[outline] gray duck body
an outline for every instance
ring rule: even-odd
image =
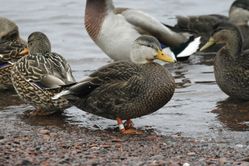
[[[214,64],[214,68],[215,78],[218,85],[221,89],[224,92],[228,95],[233,98],[245,100],[249,100],[249,51],[248,49],[244,54],[237,56],[239,57],[224,56],[229,54],[228,50],[223,49],[219,51],[218,55],[216,55]]]
[[[221,36],[221,39],[224,40],[226,45],[218,52],[215,58],[214,65],[214,71],[216,80],[218,85],[221,89],[224,92],[228,95],[233,98],[244,100],[249,100],[249,50],[242,51],[242,44],[243,40],[240,31],[236,26],[227,24],[229,25],[223,29],[228,33]]]
[[[175,83],[173,78],[167,69],[156,63],[140,64],[134,64],[130,62],[120,61],[122,62],[116,62],[101,68],[92,74],[90,76],[89,80],[81,83],[71,88],[70,91],[73,94],[66,97],[75,106],[87,112],[110,119],[115,119],[118,117],[124,120],[135,118],[155,112],[169,101],[173,95],[175,88]]]

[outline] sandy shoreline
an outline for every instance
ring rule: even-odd
[[[164,136],[158,135],[153,131],[145,131],[146,134],[134,136],[124,136],[114,129],[102,130],[92,130],[68,124],[63,124],[59,126],[54,122],[47,126],[43,126],[37,122],[36,125],[31,125],[23,121],[19,121],[14,118],[11,118],[0,121],[0,165],[40,165],[44,166],[51,165],[173,165],[182,165],[186,163],[193,165],[249,165],[249,145],[234,145],[227,142],[219,142],[215,140],[203,140],[184,137],[176,134]]]

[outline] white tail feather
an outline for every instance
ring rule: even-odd
[[[63,91],[53,96],[52,99],[55,100],[61,97],[70,93],[68,90],[64,90],[66,91]]]
[[[196,52],[199,48],[199,46],[201,43],[201,37],[198,37],[194,39],[183,51],[176,56],[177,58],[186,57],[190,56],[191,55]]]

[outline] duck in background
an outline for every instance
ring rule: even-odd
[[[19,59],[28,54],[26,42],[20,38],[18,27],[14,22],[4,17],[0,17],[0,90],[9,89],[13,88],[11,80],[10,72],[12,68],[14,63]]]
[[[57,93],[62,90],[61,86],[74,83],[75,81],[71,69],[69,65],[64,58],[60,55],[51,51],[51,45],[49,40],[46,35],[40,32],[33,32],[28,38],[28,45],[29,55],[22,58],[15,63],[11,72],[11,77],[13,85],[19,97],[27,103],[32,105],[37,109],[28,113],[28,115],[47,115],[55,113],[63,110],[71,106],[66,99],[60,98],[56,100],[51,99],[55,92]]]
[[[121,133],[126,134],[138,134],[142,133],[133,128],[132,125],[131,119],[153,113],[162,107],[170,100],[174,93],[175,87],[175,83],[174,79],[168,70],[164,67],[152,61],[156,59],[168,62],[174,62],[175,60],[171,57],[163,53],[159,41],[152,36],[142,35],[137,38],[131,47],[131,53],[129,53],[132,62],[128,61],[118,61],[102,67],[90,75],[88,79],[81,81],[53,97],[55,99],[62,97],[66,98],[72,104],[84,111],[109,119],[117,120]],[[123,125],[122,120],[127,120],[125,126]]]
[[[225,93],[232,98],[242,100],[249,101],[249,49],[245,50],[244,51],[242,47],[243,43],[242,35],[238,27],[231,23],[226,22],[224,23],[220,23],[216,25],[211,38],[209,40],[201,49],[201,51],[210,47],[216,44],[222,44],[223,46],[218,52],[215,57],[214,64],[214,72],[216,81],[221,90]]]
[[[172,29],[179,32],[186,32],[194,34],[197,36],[201,36],[202,46],[207,42],[213,31],[216,24],[223,22],[229,22],[234,24],[238,26],[242,33],[242,35],[244,39],[243,45],[243,49],[249,49],[249,36],[248,38],[249,30],[248,22],[249,20],[249,0],[237,0],[232,3],[232,4],[229,11],[229,17],[228,17],[221,15],[213,14],[209,15],[191,16],[186,17],[184,16],[177,16],[177,24],[173,27],[170,28]],[[216,46],[206,50],[206,52],[216,52],[221,48],[220,46]]]
[[[144,35],[150,35],[156,37],[160,41],[161,45],[165,50],[166,52],[170,52],[172,50],[177,59],[187,57],[196,51],[199,47],[200,42],[200,38],[194,38],[191,34],[185,35],[172,31],[166,26],[161,23],[156,19],[149,15],[141,11],[133,9],[125,8],[115,8],[113,4],[113,0],[86,0],[85,17],[85,27],[88,33],[92,39],[108,56],[114,60],[127,60],[131,61],[129,54],[131,50],[132,44],[139,36]]]

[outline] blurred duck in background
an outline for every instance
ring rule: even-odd
[[[164,51],[170,54],[178,59],[184,59],[195,52],[199,47],[200,42],[200,38],[194,38],[191,34],[185,35],[175,32],[171,30],[166,26],[161,23],[156,19],[146,13],[135,9],[123,8],[115,8],[112,0],[86,0],[85,19],[85,27],[88,33],[92,39],[108,56],[114,60],[126,60],[131,61],[129,54],[131,50],[132,44],[139,36],[144,35],[150,35],[155,37],[159,40]]]
[[[11,80],[10,72],[12,68],[14,63],[19,59],[28,54],[26,43],[25,41],[20,38],[19,33],[18,26],[12,21],[4,17],[0,17],[0,90],[13,88]]]
[[[216,24],[223,22],[228,22],[232,23],[237,26],[238,26],[242,34],[242,37],[244,41],[243,44],[243,49],[249,49],[249,28],[248,24],[249,20],[249,0],[237,0],[232,3],[232,4],[229,11],[229,17],[228,17],[221,15],[213,14],[209,15],[191,16],[186,17],[184,16],[177,16],[177,23],[175,26],[170,28],[176,30],[174,31],[183,32],[188,32],[202,37],[201,40],[202,41],[201,46],[202,46],[207,42],[213,31]],[[217,46],[206,50],[206,52],[217,52],[221,47],[217,45]]]

